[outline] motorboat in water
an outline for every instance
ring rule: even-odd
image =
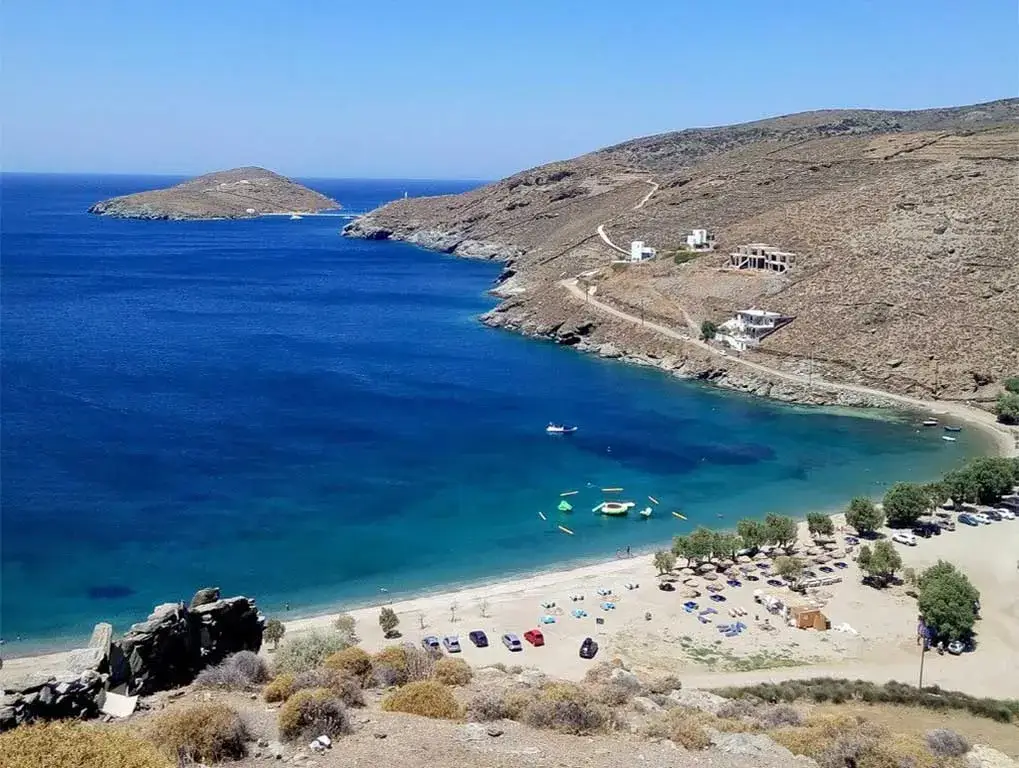
[[[955,426],[945,425],[944,427],[944,431],[956,433],[962,431],[962,426]]]
[[[570,434],[578,430],[576,426],[558,425],[560,424],[549,423],[545,430],[547,434]]]
[[[290,220],[301,220],[303,217],[300,215],[295,213],[290,215]]]
[[[956,442],[957,438],[947,435],[943,435],[942,438],[944,441],[951,442]]]
[[[937,426],[939,422],[937,419],[929,418],[930,419],[925,419],[922,423],[923,426],[928,427]]]

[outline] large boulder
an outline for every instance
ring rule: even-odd
[[[209,587],[198,590],[193,597],[189,605],[190,610],[193,610],[197,607],[211,603],[220,599],[221,595],[220,587]]]
[[[202,666],[217,663],[230,654],[245,650],[256,652],[261,648],[265,619],[259,612],[254,602],[247,597],[232,597],[201,605],[192,610],[190,616],[192,627],[198,633]]]

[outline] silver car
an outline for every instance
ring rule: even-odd
[[[516,635],[512,633],[507,633],[502,636],[502,643],[511,651],[522,651],[523,647],[520,638]]]

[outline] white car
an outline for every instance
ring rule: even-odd
[[[892,536],[893,541],[909,546],[917,546],[917,541],[915,535],[910,532],[904,531],[897,531]]]
[[[1016,518],[1015,514],[1009,509],[1002,507],[997,509],[998,513],[1000,514],[1003,519],[1012,520]]]
[[[991,519],[982,513],[973,512],[975,513],[971,513],[971,517],[983,524],[991,524]]]

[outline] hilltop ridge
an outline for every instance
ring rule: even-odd
[[[623,356],[685,376],[695,376],[762,395],[806,402],[867,403],[869,398],[844,398],[740,370],[727,358],[606,315],[570,295],[559,283],[578,277],[603,303],[695,336],[702,321],[723,322],[738,309],[756,306],[796,317],[795,321],[741,357],[816,380],[848,382],[917,397],[990,402],[1002,378],[1019,370],[1019,332],[1009,309],[1019,295],[1019,191],[1015,176],[1019,159],[1019,98],[976,105],[918,111],[824,110],[723,127],[691,129],[641,138],[525,171],[461,195],[395,201],[348,225],[347,236],[401,239],[464,257],[498,259],[507,263],[495,292],[505,300],[484,321],[612,356]],[[767,242],[796,253],[796,267],[784,275],[724,269],[730,249],[747,242]],[[671,258],[689,229],[705,226],[717,236],[717,250],[681,264]],[[630,240],[642,240],[658,250],[658,260],[622,266],[609,242],[628,248]]]
[[[257,166],[250,166],[206,174],[168,188],[137,193],[113,198],[99,202],[89,208],[90,213],[112,217],[166,220],[246,218],[272,213],[311,212],[340,208],[339,203],[286,177]]]

